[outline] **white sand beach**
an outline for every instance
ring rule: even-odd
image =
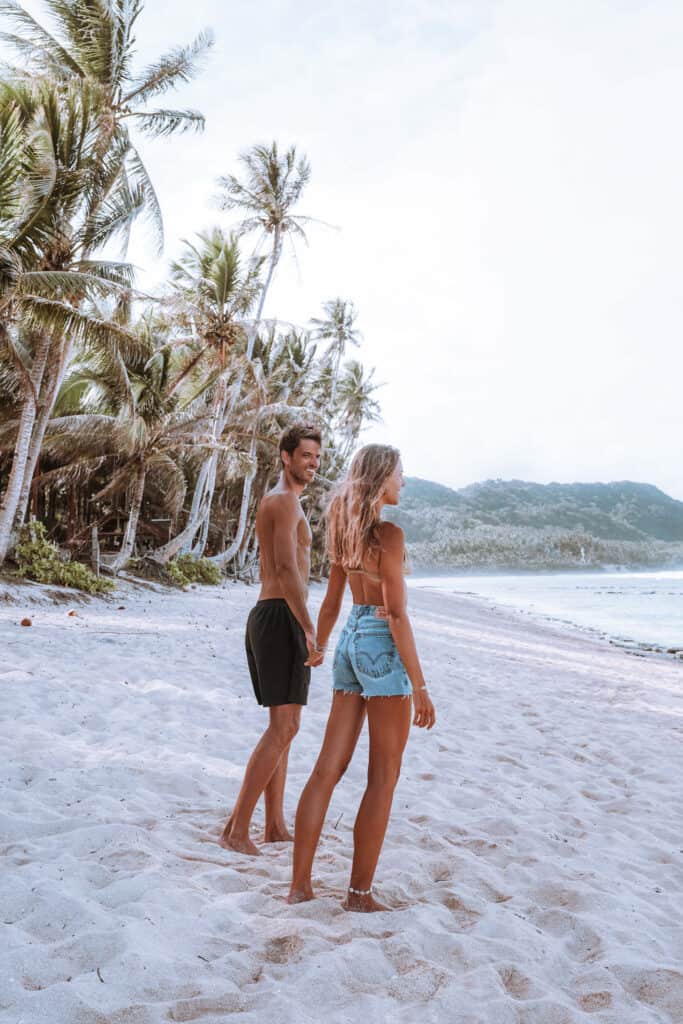
[[[243,624],[257,590],[239,585],[162,594],[125,585],[111,600],[75,604],[29,603],[26,590],[15,591],[16,603],[0,603],[2,725],[1,730],[0,1021],[4,1024],[161,1024],[166,1022],[312,1024],[447,1022],[451,1024],[669,1024],[683,1019],[683,663],[667,657],[639,657],[584,634],[463,598],[412,591],[411,606],[419,647],[437,708],[438,724],[429,735],[413,728],[376,881],[378,897],[396,908],[392,913],[353,916],[339,907],[349,873],[354,815],[364,783],[365,741],[333,798],[316,866],[319,899],[292,908],[285,903],[292,847],[267,846],[258,860],[228,852],[215,842],[266,716],[253,700],[243,654]],[[293,745],[286,805],[289,822],[319,746],[330,700],[330,664],[316,671],[301,730]],[[254,836],[263,820],[257,808]]]

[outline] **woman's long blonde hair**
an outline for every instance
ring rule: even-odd
[[[378,530],[383,496],[387,479],[394,471],[400,458],[400,452],[395,448],[387,445],[369,444],[360,449],[353,458],[346,479],[335,489],[327,510],[327,548],[330,559],[347,569],[361,568],[369,553],[379,551],[380,545]]]

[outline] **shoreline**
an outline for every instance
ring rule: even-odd
[[[653,656],[683,660],[683,644],[641,639],[625,635],[604,626],[580,622],[571,617],[571,608],[565,613],[545,611],[535,606],[529,608],[511,599],[506,601],[499,595],[492,596],[471,590],[447,590],[439,588],[438,580],[472,579],[485,575],[487,579],[494,577],[505,579],[524,577],[573,577],[575,573],[555,572],[462,574],[415,576],[420,581],[409,588],[413,592],[420,590],[461,597],[467,597],[484,603],[491,608],[499,608],[514,612],[521,616],[528,616],[539,622],[559,625],[599,639],[639,657]],[[655,572],[659,577],[663,573],[674,573],[679,576],[681,570],[651,570],[643,573],[598,573],[599,576],[651,577]],[[597,574],[585,573],[592,576]]]

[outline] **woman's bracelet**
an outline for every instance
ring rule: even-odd
[[[417,687],[413,687],[413,692],[420,691],[427,691],[428,688],[426,684]]]

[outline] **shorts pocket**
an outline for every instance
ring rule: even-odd
[[[389,675],[400,667],[400,659],[392,637],[379,635],[373,636],[367,635],[357,639],[354,651],[358,672],[373,679],[380,679]]]

